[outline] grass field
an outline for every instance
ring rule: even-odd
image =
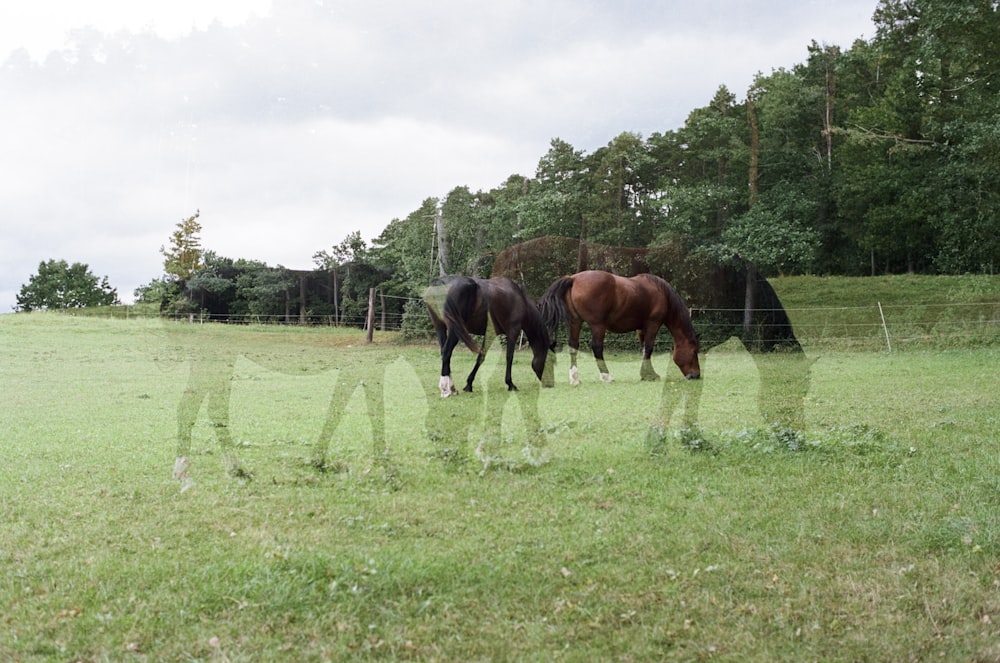
[[[653,358],[664,382],[639,383],[637,357],[617,354],[608,361],[617,382],[600,384],[592,360],[581,360],[582,386],[569,388],[560,354],[555,389],[539,389],[523,353],[516,358],[514,380],[522,389],[513,399],[497,388],[499,351],[491,354],[474,394],[443,400],[436,396],[438,360],[434,347],[400,345],[387,333],[366,347],[361,331],[212,326],[39,314],[0,317],[0,661],[492,660],[999,661],[1000,653],[1000,406],[997,339],[952,350],[937,343],[896,352],[847,350],[807,341],[808,376],[794,357],[774,356],[761,365],[730,343],[705,355],[701,384],[682,381],[666,355]],[[208,401],[196,411],[186,483],[174,478],[179,404],[192,377],[189,351],[206,367],[207,393],[231,385],[226,411],[232,449],[224,454]],[[344,415],[330,424],[323,472],[314,465],[331,393],[346,393]],[[384,399],[384,442],[370,416],[361,382]],[[463,377],[473,358],[465,352],[453,364]],[[528,422],[537,407],[541,432]]]

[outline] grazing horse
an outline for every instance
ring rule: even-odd
[[[621,333],[637,331],[642,350],[641,379],[646,380],[660,379],[651,366],[651,356],[656,336],[661,326],[666,326],[674,338],[673,360],[687,379],[700,378],[698,355],[699,346],[686,305],[673,288],[662,278],[649,274],[641,274],[628,278],[597,270],[588,270],[557,279],[539,300],[539,308],[550,334],[554,336],[559,323],[564,321],[568,324],[571,362],[570,384],[579,384],[579,375],[576,360],[582,323],[587,321],[592,331],[592,349],[603,381],[611,383],[612,379],[603,356],[605,332]]]
[[[793,330],[789,317],[771,284],[761,275],[752,276],[746,267],[722,264],[707,259],[685,240],[679,240],[647,248],[622,247],[591,243],[564,237],[540,237],[509,247],[496,256],[492,276],[509,275],[522,282],[529,294],[542,293],[559,275],[591,269],[601,269],[627,276],[645,272],[657,274],[671,283],[691,309],[693,326],[698,334],[700,354],[736,336],[748,351],[759,372],[758,400],[760,412],[766,422],[782,421],[799,430],[805,426],[805,398],[809,390],[811,366],[816,359],[807,357]],[[685,424],[697,420],[700,381],[683,390],[685,402]],[[681,392],[664,382],[661,411],[670,412]]]
[[[179,360],[190,364],[186,386],[181,395],[177,409],[177,447],[173,474],[184,492],[193,486],[190,457],[193,431],[203,404],[220,447],[227,470],[231,476],[246,480],[254,475],[242,465],[230,428],[230,403],[235,369],[240,356],[268,369],[294,375],[320,375],[334,370],[338,371],[321,431],[312,449],[310,464],[321,471],[343,466],[342,461],[329,461],[328,454],[331,441],[357,388],[362,387],[372,436],[372,462],[391,475],[392,469],[385,433],[384,383],[385,357],[368,349],[331,353],[325,345],[297,345],[292,341],[265,354],[249,355],[242,351],[231,331],[221,333],[225,326],[167,321],[164,325],[171,349]],[[259,337],[263,332],[245,328],[240,332]]]
[[[509,247],[496,256],[491,276],[508,276],[522,283],[530,296],[537,297],[559,276],[591,269],[602,270],[625,276],[647,273],[655,274],[668,281],[688,305],[703,352],[735,336],[755,358],[763,353],[786,352],[802,353],[802,348],[795,336],[787,314],[770,283],[761,275],[751,276],[746,266],[740,267],[709,260],[693,246],[681,240],[648,248],[623,247],[598,244],[562,237],[541,237]]]
[[[442,365],[439,383],[442,398],[457,393],[451,374],[451,355],[460,340],[477,356],[475,364],[467,379],[465,391],[470,393],[477,372],[493,339],[491,335],[505,334],[507,338],[505,383],[509,392],[517,389],[512,380],[512,363],[518,337],[523,332],[532,350],[532,369],[544,385],[551,380],[543,379],[548,352],[551,346],[549,334],[536,307],[527,296],[523,288],[507,277],[483,279],[460,276],[446,276],[434,281],[425,293],[424,300],[435,330],[441,351]],[[483,336],[483,344],[479,344],[472,338],[473,334]]]

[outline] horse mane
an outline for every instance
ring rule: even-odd
[[[668,303],[668,318],[667,323],[679,323],[682,332],[692,343],[698,344],[698,338],[694,329],[690,313],[685,302],[670,283],[658,275],[647,273],[640,273],[633,278],[642,278],[652,284],[660,290]]]
[[[522,319],[522,330],[532,346],[536,344],[547,346],[549,345],[549,331],[543,319],[538,307],[528,294],[523,284],[512,280],[513,284],[519,293],[526,307],[526,312]]]

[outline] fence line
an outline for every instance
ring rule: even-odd
[[[1000,347],[1000,301],[965,303],[881,304],[881,313],[877,302],[864,306],[837,306],[791,307],[783,309],[789,316],[795,335],[805,348],[882,349],[918,346],[939,347],[984,345]],[[288,315],[261,315],[255,314],[221,315],[199,314],[182,317],[188,321],[295,326],[302,325],[297,311]],[[714,321],[712,316],[728,316],[742,312],[742,308],[693,308],[692,312],[697,330],[705,337],[727,333],[733,326]],[[337,325],[333,315],[306,315],[306,326],[336,326],[365,329],[369,317],[367,310],[345,317],[342,313]],[[374,317],[376,329],[384,331],[399,331],[403,329],[405,314],[382,309],[380,296],[375,298],[376,312]],[[114,317],[159,317],[155,311],[140,305],[109,307],[102,314]],[[420,298],[385,294],[385,300],[423,303]],[[670,336],[663,333],[661,342],[668,345]],[[782,309],[758,309],[762,314]],[[425,321],[418,314],[417,327]],[[421,334],[422,329],[409,330]],[[88,315],[82,311],[75,314]],[[426,329],[429,335],[429,320]]]
[[[918,303],[912,304],[882,304],[883,309],[909,309],[920,308],[924,309],[941,308],[983,308],[992,306],[1000,307],[1000,302],[960,302],[945,304]],[[878,310],[878,302],[870,305],[854,306],[827,306],[805,307],[765,308],[758,307],[754,310],[764,312],[771,312],[783,310],[788,313],[799,312],[838,311],[855,311]],[[690,311],[721,312],[742,312],[744,308],[712,308],[690,307]]]

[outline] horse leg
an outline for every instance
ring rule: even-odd
[[[189,466],[188,455],[190,451],[193,430],[203,399],[208,394],[194,385],[193,366],[192,367],[192,374],[178,404],[177,417],[177,447],[173,472],[174,478],[182,482],[182,492],[194,484],[188,476]]]
[[[520,412],[527,444],[521,450],[526,464],[533,466],[541,465],[545,460],[543,449],[546,444],[546,438],[539,407],[540,396],[544,385],[530,385],[526,391],[518,391],[516,397]],[[508,397],[512,395],[508,392]]]
[[[474,366],[467,379],[466,385],[463,391],[471,393],[473,390],[473,383],[479,369],[485,358],[485,348],[477,354]]]
[[[439,324],[435,323],[435,333],[439,346],[439,350],[442,356],[442,368],[438,386],[442,399],[456,392],[453,381],[450,376],[450,360],[454,345],[454,343],[448,351],[446,356],[446,346],[448,342],[448,329],[443,323]]]
[[[439,345],[439,349],[443,349],[447,339],[448,331],[446,325],[442,324],[435,324],[435,334]]]
[[[474,450],[475,457],[482,463],[484,470],[501,459],[502,423],[503,406],[510,395],[501,384],[500,371],[494,371],[488,378],[486,385],[482,392],[482,399],[480,409],[480,422],[481,427],[479,438]]]
[[[229,428],[229,408],[230,404],[232,364],[230,364],[229,377],[219,382],[219,388],[210,392],[207,407],[207,412],[211,421],[222,452],[227,472],[233,477],[244,479],[252,479],[252,474],[243,467],[235,453]]]
[[[541,466],[545,461],[543,451],[545,444],[545,435],[539,410],[539,401],[541,386],[530,385],[524,390],[505,388],[499,369],[490,375],[483,402],[482,434],[475,450],[476,457],[482,465],[483,471],[492,468],[520,469]],[[519,426],[512,425],[518,415],[510,405],[515,405],[520,414]],[[504,435],[505,416],[515,417],[506,419],[506,432],[516,443]]]
[[[384,382],[385,378],[384,367],[376,366],[382,370],[362,380],[361,384],[365,395],[367,412],[371,429],[372,439],[372,463],[384,472],[384,478],[391,487],[398,488],[398,472],[391,460],[385,432]]]
[[[181,492],[185,492],[193,486],[194,482],[189,475],[190,463],[188,456],[190,452],[192,433],[205,393],[193,385],[193,379],[189,378],[189,382],[182,395],[178,407],[177,417],[178,421],[177,447],[173,472],[173,478],[181,482]]]
[[[450,330],[441,345],[442,365],[439,383],[439,389],[442,399],[458,393],[451,375],[451,368],[450,363],[453,352],[459,341],[458,334]]]
[[[570,358],[570,363],[569,376],[570,384],[575,386],[580,384],[579,371],[577,364],[577,358],[579,347],[579,338],[582,322],[578,320],[571,320],[569,326],[568,337],[568,342]]]
[[[483,333],[483,343],[479,346],[480,350],[477,356],[475,364],[467,379],[467,383],[463,390],[470,393],[474,390],[472,386],[475,378],[480,367],[484,361],[487,353],[496,335],[490,322],[489,318],[487,318],[485,331]]]
[[[660,448],[668,439],[668,430],[671,418],[678,405],[682,405],[682,425],[681,434],[690,440],[700,439],[701,434],[697,423],[703,386],[703,382],[698,380],[680,382],[674,381],[664,381],[660,399],[652,424],[647,432],[647,445],[652,449]]]
[[[512,381],[512,363],[514,358],[515,348],[515,339],[518,335],[507,335],[505,383],[508,391],[517,391],[517,388]]]
[[[347,375],[347,369],[341,368],[332,391],[325,421],[316,444],[313,450],[313,454],[310,464],[318,470],[323,471],[330,469],[327,458],[328,450],[331,439],[342,418],[348,402],[351,397],[355,384]]]
[[[643,332],[639,332],[639,337],[642,348],[642,361],[640,371],[640,378],[644,381],[655,381],[661,378],[655,371],[652,366],[651,359],[658,327],[656,328],[648,328]]]
[[[223,358],[203,356],[192,350],[188,382],[178,404],[177,416],[178,428],[178,441],[173,476],[181,482],[181,492],[185,491],[195,485],[189,474],[189,456],[193,430],[202,404],[207,400],[207,413],[223,453],[230,474],[237,477],[250,477],[249,473],[241,469],[233,451],[232,441],[228,426],[232,375],[236,357],[229,355]]]
[[[606,331],[604,327],[591,325],[592,338],[591,342],[591,346],[601,377],[601,381],[608,383],[613,382],[613,378],[610,374],[609,370],[605,361],[603,352],[604,348],[604,339]]]
[[[350,400],[359,386],[364,390],[365,406],[372,437],[372,463],[390,468],[388,461],[389,456],[385,433],[384,382],[384,366],[378,363],[373,366],[369,363],[362,362],[356,365],[345,365],[341,367],[332,391],[325,420],[319,437],[313,451],[311,465],[321,472],[345,466],[342,462],[331,463],[328,459],[329,446],[333,436],[342,420]],[[394,474],[391,469],[387,469],[388,474]]]
[[[460,470],[471,458],[467,445],[471,438],[471,432],[481,424],[482,404],[486,394],[484,389],[462,398],[461,402],[457,404],[435,396],[437,391],[429,384],[426,392],[428,397],[424,428],[428,442],[431,446],[431,458],[441,461],[452,470]]]
[[[766,424],[789,428],[796,431],[805,431],[805,400],[810,388],[810,372],[815,359],[808,359],[804,353],[767,353],[755,352],[751,354],[759,373],[758,408]]]

